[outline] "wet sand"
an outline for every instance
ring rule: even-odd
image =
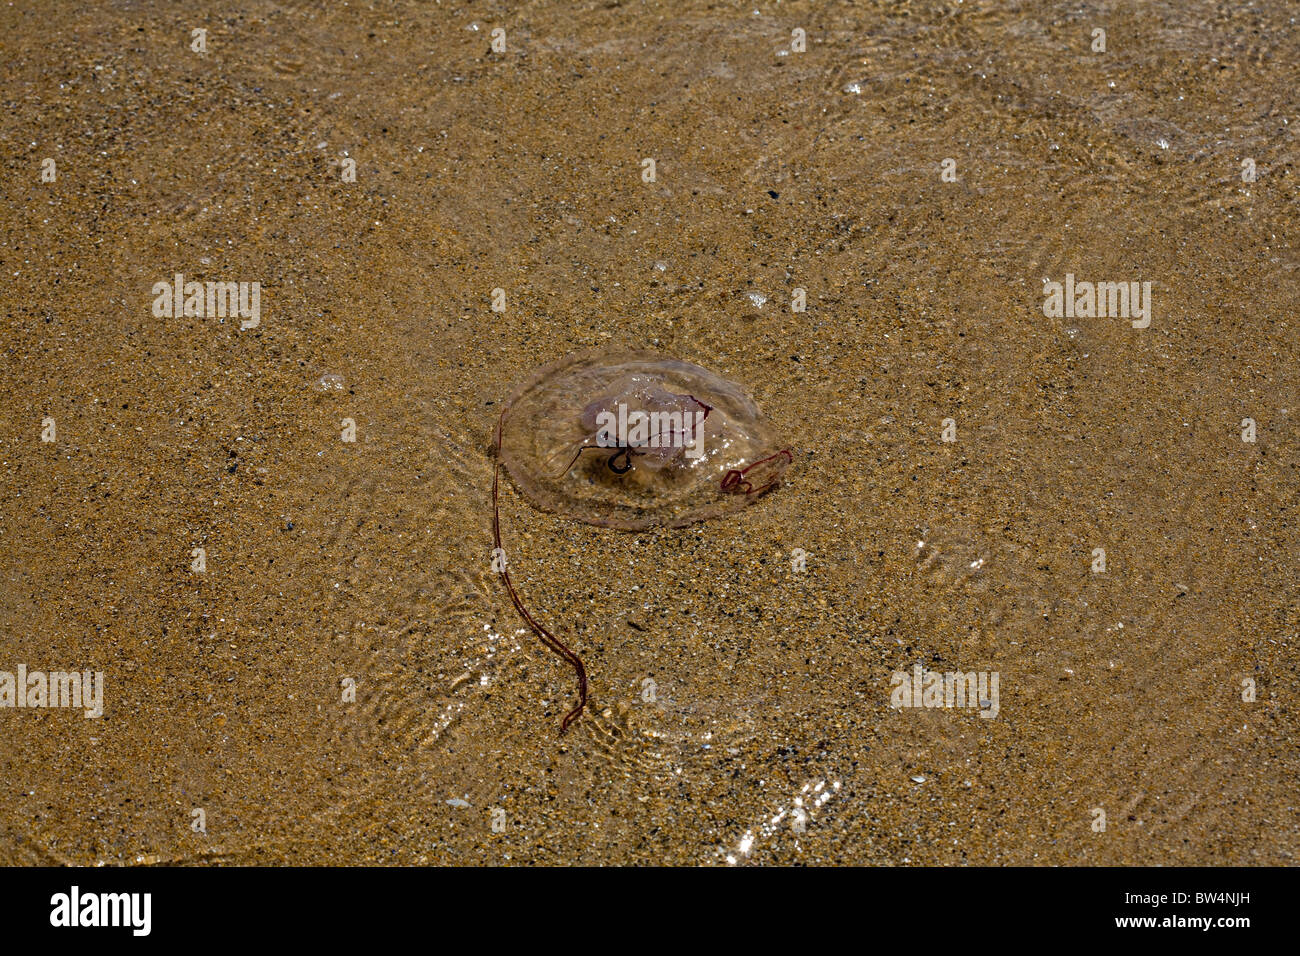
[[[63,708],[0,709],[0,863],[451,864],[1292,864],[1299,845],[1295,580],[1300,549],[1296,118],[1300,47],[1290,4],[899,2],[846,5],[323,3],[21,3],[0,7],[0,267],[0,669],[104,671],[104,716]],[[677,530],[619,533],[538,511],[507,482],[501,516],[516,585],[534,613],[583,655],[592,680],[592,708],[563,739],[555,734],[573,698],[572,675],[525,630],[490,566],[492,433],[503,399],[539,365],[584,348],[653,348],[745,384],[796,452],[784,487],[738,514]],[[922,669],[999,675],[999,710],[891,707],[891,676]],[[197,282],[261,282],[261,318],[154,315],[155,285],[180,273]],[[1150,320],[1044,314],[1045,281],[1152,282]],[[206,28],[206,54],[190,50],[192,29]]]

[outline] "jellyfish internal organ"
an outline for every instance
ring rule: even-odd
[[[704,454],[705,424],[711,407],[692,396],[668,391],[653,377],[643,374],[630,374],[614,384],[611,395],[591,402],[583,409],[582,422],[585,428],[594,429],[594,443],[599,448],[635,448],[642,456],[639,463],[651,468],[662,467],[680,454],[696,460]]]

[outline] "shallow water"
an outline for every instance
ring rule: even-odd
[[[1297,850],[1296,780],[1297,307],[1295,95],[1300,48],[1290,4],[1148,3],[967,3],[528,5],[254,3],[195,15],[155,1],[90,11],[23,2],[0,9],[4,355],[0,387],[0,669],[101,669],[108,675],[102,719],[62,710],[1,710],[0,862],[1291,863]],[[535,614],[583,655],[593,679],[591,710],[562,741],[554,733],[571,695],[570,674],[527,633],[490,567],[492,430],[511,385],[554,358],[585,348],[653,348],[742,382],[798,454],[783,488],[733,516],[682,529],[619,533],[536,511],[510,487],[501,500],[516,585]],[[150,287],[174,275],[263,283],[261,326],[212,317],[155,318]],[[915,666],[1000,674],[1000,711],[890,708],[891,676]],[[1153,283],[1151,321],[1044,315],[1044,279]],[[210,28],[205,55],[187,47],[196,25]],[[40,182],[42,158],[56,158],[58,181]],[[488,50],[495,26],[507,29],[506,53]],[[807,30],[807,51],[790,53],[792,28]],[[39,441],[43,418],[57,420],[58,441]]]

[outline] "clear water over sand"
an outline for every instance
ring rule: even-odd
[[[972,2],[843,5],[301,3],[72,5],[22,2],[0,8],[0,267],[0,668],[104,670],[105,714],[0,708],[0,862],[455,863],[1291,863],[1297,850],[1297,414],[1296,96],[1300,50],[1292,4]],[[536,511],[507,484],[501,511],[516,585],[535,614],[583,655],[592,678],[592,710],[559,741],[572,675],[525,631],[490,567],[491,432],[508,389],[544,363],[585,348],[652,348],[744,384],[798,454],[780,491],[735,515],[683,529],[619,533]],[[200,281],[262,282],[261,322],[152,315],[153,285],[178,273]],[[1000,710],[890,707],[892,674],[923,669],[999,674]],[[1151,321],[1044,314],[1044,280],[1152,282]],[[206,55],[189,50],[193,28],[208,28]]]

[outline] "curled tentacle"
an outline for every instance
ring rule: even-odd
[[[786,468],[793,460],[793,453],[788,449],[784,449],[752,463],[744,469],[731,469],[723,477],[720,487],[723,493],[753,495],[765,491],[778,483]]]
[[[608,459],[607,463],[609,468],[613,473],[621,475],[630,470],[632,466],[632,461],[633,449],[629,447],[624,447],[619,449]],[[616,463],[619,457],[623,457],[625,462],[621,467]]]

